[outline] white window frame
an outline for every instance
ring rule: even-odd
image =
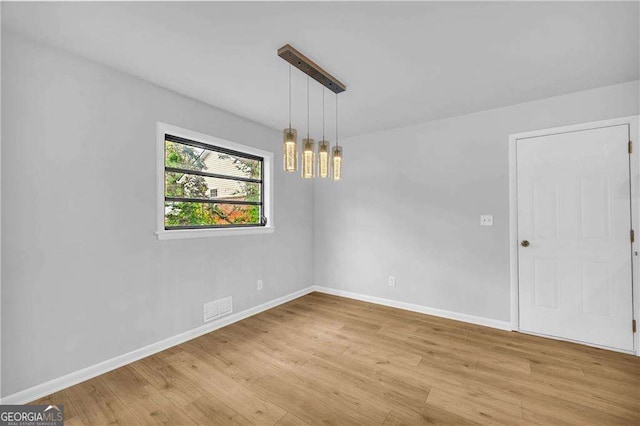
[[[273,233],[275,229],[273,210],[273,153],[182,128],[157,121],[156,129],[157,133],[157,229],[156,233],[158,240],[164,240],[241,235],[264,234]],[[165,210],[164,206],[165,194],[165,134],[168,134],[202,143],[262,157],[263,161],[263,214],[267,219],[267,224],[253,227],[243,227],[165,230]]]

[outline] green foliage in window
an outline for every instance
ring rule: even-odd
[[[245,224],[256,224],[260,222],[260,207],[249,205],[237,205],[225,203],[224,198],[220,198],[220,203],[176,202],[165,202],[165,226],[193,226]],[[208,199],[210,192],[205,177],[181,173],[165,172],[165,195],[171,197],[198,199]],[[193,170],[206,170],[206,166],[201,158],[203,150],[186,145],[165,141],[165,166]],[[220,158],[228,159],[245,176],[259,179],[261,172],[260,162],[221,155]],[[239,189],[234,191],[233,198],[248,201],[260,201],[260,185],[241,182]]]

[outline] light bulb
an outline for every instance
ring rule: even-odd
[[[329,157],[329,141],[323,140],[318,143],[318,176],[322,178],[327,178],[329,175],[330,162]]]
[[[283,130],[283,146],[284,170],[287,172],[295,172],[297,169],[297,161],[298,157],[297,148],[297,130],[292,128],[287,128]]]
[[[342,153],[342,147],[338,146],[334,146],[332,154],[333,172],[332,176],[333,180],[341,180],[341,169],[343,156]]]
[[[302,141],[303,148],[302,157],[302,178],[313,178],[314,176],[315,149],[314,148],[315,144],[314,139],[310,138],[304,138]]]

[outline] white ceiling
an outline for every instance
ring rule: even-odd
[[[61,3],[2,3],[2,25],[18,33],[53,44],[207,103],[281,130],[287,123],[288,65],[276,55],[276,49],[289,42],[347,84],[348,90],[340,96],[340,136],[351,136],[638,79],[639,75],[639,3],[573,2],[564,3],[540,2],[436,2],[246,3],[167,2]],[[302,135],[306,126],[305,77],[294,68],[294,125]],[[311,95],[312,136],[320,139],[321,87],[312,82]],[[327,90],[327,132],[333,140],[334,95]]]

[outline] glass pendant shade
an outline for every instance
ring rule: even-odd
[[[298,154],[297,149],[297,130],[292,128],[287,128],[283,130],[283,149],[284,167],[284,171],[289,172],[293,172],[297,171]]]
[[[332,154],[333,172],[332,176],[333,180],[341,180],[341,171],[343,155],[342,151],[342,147],[336,145],[333,149]]]
[[[323,140],[318,143],[318,176],[322,178],[326,178],[329,176],[330,162],[329,154],[330,150],[330,145],[328,141]]]
[[[313,138],[304,138],[302,141],[303,150],[302,153],[302,178],[314,178],[315,148],[315,143]]]

